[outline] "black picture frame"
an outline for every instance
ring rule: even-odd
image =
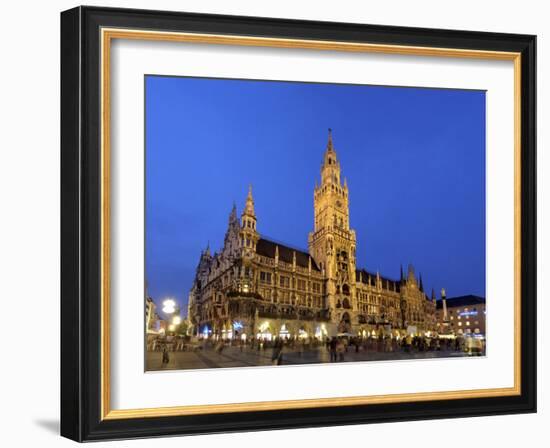
[[[536,147],[536,36],[526,35],[321,22],[92,7],[78,7],[61,13],[61,359],[61,435],[80,441],[306,427],[536,412]],[[100,53],[100,31],[102,27],[299,39],[324,41],[357,42],[410,46],[515,52],[521,53],[521,362],[521,395],[511,396],[280,410],[101,420],[101,260],[100,109],[101,86]]]

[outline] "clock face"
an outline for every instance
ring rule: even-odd
[[[341,208],[342,207],[342,203],[338,200],[337,202],[336,200],[336,206],[337,208]]]

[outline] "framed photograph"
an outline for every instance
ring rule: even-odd
[[[61,13],[61,149],[62,321],[61,434],[80,441],[536,412],[536,321],[535,36],[88,7],[80,7]]]

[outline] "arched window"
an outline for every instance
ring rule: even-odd
[[[342,292],[344,295],[348,295],[349,297],[350,293],[350,290],[349,285],[345,284],[342,287]]]

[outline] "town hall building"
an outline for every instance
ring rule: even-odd
[[[195,335],[201,337],[250,339],[255,338],[271,339],[277,337],[323,338],[340,334],[363,336],[371,334],[402,334],[407,331],[423,332],[435,330],[436,324],[436,299],[433,290],[430,298],[425,294],[421,275],[417,279],[412,264],[396,280],[356,267],[356,232],[350,227],[349,210],[349,193],[346,180],[342,182],[340,165],[329,129],[328,141],[321,169],[321,184],[314,189],[314,223],[308,239],[308,252],[264,238],[258,230],[258,218],[255,213],[253,194],[250,186],[244,208],[239,220],[235,204],[231,210],[223,247],[219,253],[212,254],[209,247],[201,253],[193,285],[189,294],[188,316]]]

